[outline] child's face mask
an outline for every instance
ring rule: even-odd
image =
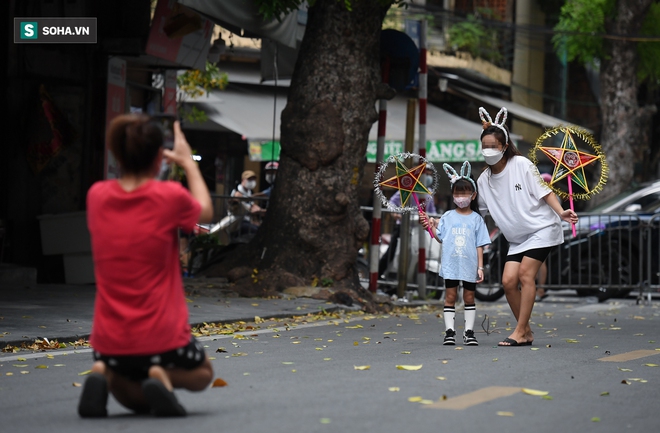
[[[465,208],[469,206],[472,200],[471,196],[454,196],[453,199],[454,203],[460,208]]]

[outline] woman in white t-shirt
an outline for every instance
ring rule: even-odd
[[[488,166],[478,179],[479,209],[482,214],[489,213],[510,245],[502,277],[502,282],[509,305],[517,321],[517,325],[512,334],[501,342],[498,346],[532,346],[533,336],[529,323],[536,293],[535,276],[552,247],[563,243],[561,220],[576,224],[578,215],[570,209],[564,210],[553,196],[550,188],[542,182],[537,168],[531,161],[522,156],[510,139],[506,124],[507,111],[503,106],[493,122],[483,107],[479,107],[484,129],[481,135],[482,153]]]

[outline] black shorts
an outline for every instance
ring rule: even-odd
[[[205,361],[205,352],[203,346],[192,335],[189,343],[183,347],[159,354],[134,356],[132,355],[122,355],[118,356],[108,355],[104,355],[94,351],[94,361],[104,361],[107,368],[110,368],[114,372],[134,381],[141,381],[148,378],[148,372],[150,367],[154,365],[159,365],[165,368],[181,368],[187,370],[192,370],[200,366]]]
[[[545,261],[552,247],[543,247],[545,248],[540,248],[528,250],[514,255],[508,255],[506,258],[506,262],[511,261],[520,263],[524,257],[529,257],[537,260],[541,262]]]
[[[444,280],[445,284],[445,288],[457,288],[459,285],[460,280],[456,280],[446,279]],[[465,290],[472,291],[476,291],[476,283],[472,282],[463,281],[463,289]]]

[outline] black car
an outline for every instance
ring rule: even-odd
[[[633,289],[646,290],[660,286],[660,181],[640,185],[630,189],[597,206],[587,213],[581,213],[574,238],[570,225],[564,223],[565,243],[552,249],[547,261],[548,273],[545,290],[562,289],[575,289],[580,296],[594,295],[601,301],[613,297],[627,296]],[[477,298],[483,301],[496,300],[504,294],[500,281],[508,246],[500,231],[496,230],[491,235],[492,245],[484,251],[484,261],[486,268],[486,281],[478,287]]]

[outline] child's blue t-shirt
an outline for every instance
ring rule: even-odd
[[[477,248],[491,243],[490,238],[484,219],[475,211],[468,215],[462,215],[452,210],[443,215],[437,228],[437,236],[442,243],[442,259],[440,275],[445,279],[460,280],[468,282],[476,282],[477,278],[478,265]]]

